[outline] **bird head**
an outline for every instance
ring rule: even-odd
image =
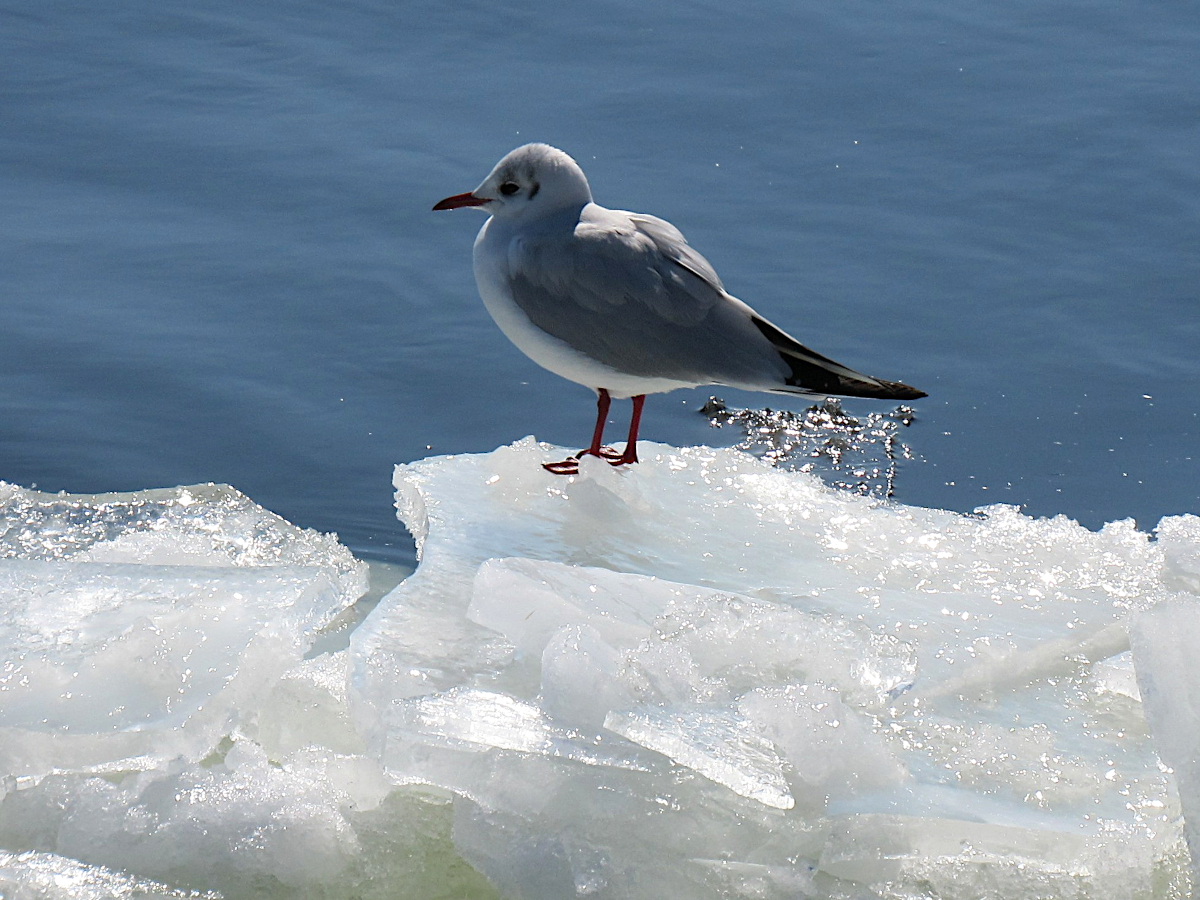
[[[578,208],[592,201],[591,191],[583,171],[569,155],[547,144],[533,143],[516,148],[499,161],[484,181],[474,191],[448,197],[433,207],[434,211],[470,207],[479,208],[498,218],[537,218],[568,208]]]

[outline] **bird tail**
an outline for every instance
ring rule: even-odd
[[[821,395],[833,395],[895,400],[912,400],[927,396],[924,392],[903,383],[874,378],[852,370],[806,347],[765,319],[754,316],[752,320],[761,333],[771,342],[791,371],[786,387],[779,388],[779,392]]]

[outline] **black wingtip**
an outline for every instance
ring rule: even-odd
[[[900,382],[893,382],[880,380],[880,382],[889,392],[885,395],[880,396],[884,399],[909,400],[914,400],[929,396],[926,392],[922,391],[911,386]]]
[[[757,316],[752,316],[752,322],[771,343],[791,370],[787,385],[799,392],[814,395],[821,394],[891,400],[915,400],[929,395],[904,383],[865,376],[811,350],[771,323]]]
[[[903,401],[916,400],[929,395],[925,392],[903,383],[854,374],[855,378],[844,376],[794,357],[784,357],[793,370],[793,376],[782,390],[816,396],[820,395]]]
[[[807,393],[901,401],[915,400],[927,396],[925,392],[904,383],[866,376],[840,366],[841,371],[835,371],[801,357],[784,353],[783,358],[793,371],[787,385]]]
[[[927,393],[900,382],[893,382],[880,379],[871,379],[875,383],[854,381],[841,377],[833,385],[827,384],[823,386],[828,393],[849,397],[857,397],[874,399],[903,401],[914,400],[928,396]]]

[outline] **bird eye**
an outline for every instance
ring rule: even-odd
[[[510,196],[519,191],[519,184],[512,182],[505,182],[500,187],[500,192],[506,196]]]

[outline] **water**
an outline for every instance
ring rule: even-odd
[[[410,560],[413,546],[393,517],[390,466],[434,453],[487,450],[526,434],[572,446],[586,440],[594,407],[587,392],[541,371],[506,343],[477,300],[468,258],[478,215],[429,213],[437,198],[472,188],[504,152],[530,139],[568,149],[586,169],[599,203],[667,216],[711,259],[733,292],[822,352],[879,376],[902,379],[930,392],[903,438],[915,451],[896,476],[898,500],[960,510],[1003,500],[1038,515],[1066,514],[1091,527],[1130,515],[1147,529],[1162,515],[1200,509],[1197,408],[1200,179],[1193,164],[1200,141],[1200,13],[1186,3],[1148,8],[1115,3],[1020,4],[586,4],[206,3],[15,4],[0,7],[0,257],[4,319],[0,346],[0,479],[46,490],[130,490],[203,481],[229,482],[295,523],[335,531],[360,556]],[[651,397],[643,436],[676,444],[737,442],[697,413],[709,390]],[[779,398],[716,391],[733,406],[780,405]],[[858,400],[846,406],[864,416],[880,407]]]

